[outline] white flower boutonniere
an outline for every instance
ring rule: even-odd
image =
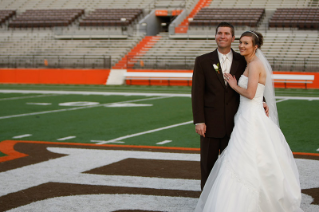
[[[213,66],[215,70],[219,75],[220,71],[220,65],[218,62],[217,65],[213,64]]]

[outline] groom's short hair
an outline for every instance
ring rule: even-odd
[[[216,35],[218,31],[219,26],[220,27],[229,27],[231,30],[232,36],[235,36],[235,32],[234,27],[233,25],[227,22],[222,22],[218,24],[216,30]]]

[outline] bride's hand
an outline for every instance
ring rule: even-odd
[[[231,74],[225,73],[224,76],[227,82],[232,88],[237,85],[237,81],[234,75],[233,77]]]

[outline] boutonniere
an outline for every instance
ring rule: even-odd
[[[219,75],[220,73],[220,65],[218,62],[217,65],[213,64],[213,66],[215,70]]]

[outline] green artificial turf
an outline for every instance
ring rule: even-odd
[[[0,151],[0,157],[6,156],[6,154],[5,154]]]
[[[317,149],[319,148],[319,132],[318,128],[319,124],[319,101],[312,101],[292,100],[284,101],[277,104],[280,122],[280,126],[285,136],[288,143],[293,151],[302,152],[314,152],[318,153]]]
[[[136,145],[159,146],[190,147],[199,148],[199,136],[196,134],[192,123],[150,133],[144,132],[173,125],[192,121],[191,97],[168,97],[156,99],[151,99],[156,97],[113,95],[109,96],[97,95],[29,94],[9,93],[0,93],[0,117],[25,114],[27,116],[13,117],[6,119],[0,119],[0,141],[11,139],[15,136],[32,134],[28,137],[18,138],[16,140],[88,143],[102,142],[107,143],[114,138],[123,143],[116,143],[122,145]],[[319,136],[318,124],[319,110],[319,100],[287,100],[277,103],[281,128],[293,152],[309,152],[318,153],[319,144],[318,140]],[[1,84],[0,89],[37,90],[104,91],[153,93],[190,93],[190,87],[134,86],[118,86],[48,85],[5,85]],[[303,96],[314,97],[319,96],[318,90],[276,89],[276,96]],[[125,107],[105,107],[104,104],[115,103],[136,100],[135,104],[150,104],[153,106]],[[59,104],[67,102],[98,102],[96,107],[63,106]],[[69,136],[77,136],[71,140],[57,140]],[[31,103],[50,103],[50,105],[35,105]],[[166,140],[173,141],[165,144],[157,144]],[[28,114],[50,111],[44,114]],[[129,136],[124,139],[117,139],[124,136]],[[131,136],[138,133],[143,133],[137,136]]]

